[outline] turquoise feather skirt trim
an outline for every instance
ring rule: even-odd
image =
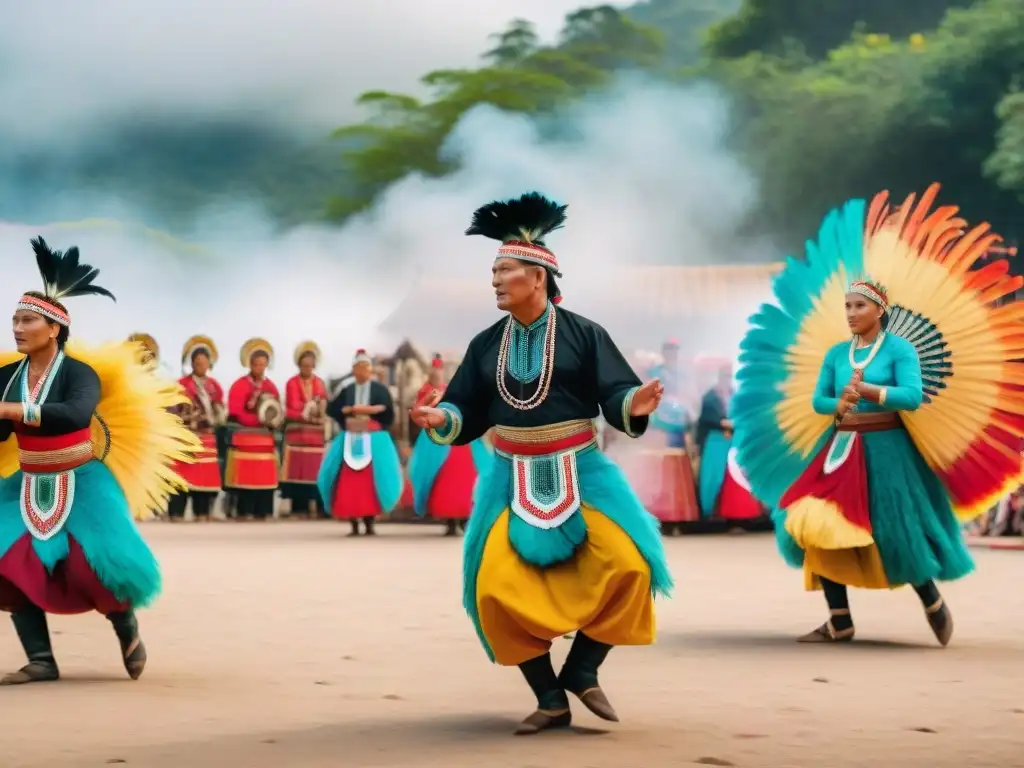
[[[673,579],[668,567],[658,521],[648,513],[628,483],[622,470],[600,451],[590,450],[576,455],[576,461],[579,483],[583,502],[595,508],[622,528],[634,543],[651,570],[651,586],[653,595],[670,596],[673,585]],[[494,656],[482,631],[476,601],[477,580],[487,539],[496,521],[510,504],[512,484],[512,463],[508,458],[495,454],[489,473],[480,479],[475,505],[466,530],[463,549],[463,605],[473,624],[484,650],[493,662]],[[545,560],[560,547],[567,548],[579,534],[579,525],[574,519],[581,521],[584,538],[586,529],[582,515],[578,511],[561,528],[573,525],[567,532],[539,530],[539,534],[551,534],[546,542],[542,536],[517,541],[512,534],[512,525],[518,518],[510,512],[510,542],[524,560],[543,568],[530,555]]]
[[[99,580],[119,601],[130,603],[134,607],[146,607],[160,595],[162,580],[159,564],[132,518],[125,495],[110,470],[100,462],[94,460],[75,470],[75,488],[73,501],[63,528],[47,542],[32,538],[32,549],[49,572],[69,554],[69,536],[76,541]],[[22,475],[20,471],[0,481],[0,559],[22,537],[31,535],[22,518],[20,502]]]
[[[390,514],[400,502],[404,487],[404,478],[399,455],[393,439],[389,433],[384,431],[370,432],[370,447],[372,458],[370,468],[373,474],[374,486],[381,509],[384,514]],[[334,501],[335,490],[344,464],[344,432],[340,432],[328,445],[317,477],[317,486],[326,509],[329,514]]]
[[[963,577],[974,570],[974,563],[967,546],[962,529],[941,482],[927,465],[904,429],[863,434],[872,532],[888,579],[891,584],[919,584],[931,580],[949,581]]]

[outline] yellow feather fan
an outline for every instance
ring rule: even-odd
[[[95,458],[107,465],[120,486],[136,519],[148,517],[154,510],[164,509],[170,495],[188,487],[172,467],[176,461],[191,462],[202,447],[197,438],[170,409],[187,401],[178,383],[160,376],[142,361],[144,351],[140,346],[129,343],[117,343],[94,347],[68,343],[66,350],[68,356],[85,363],[95,370],[101,382],[101,397],[92,421],[91,429]],[[13,436],[0,446],[0,475],[7,477],[18,469],[17,441]],[[0,365],[16,361],[20,355],[0,354]]]

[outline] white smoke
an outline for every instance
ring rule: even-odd
[[[488,36],[516,16],[534,19],[542,36],[551,37],[566,13],[580,6],[579,0],[491,0],[473,4],[458,0],[375,0],[361,3],[332,0],[145,0],[36,0],[5,3],[0,31],[0,136],[33,149],[44,146],[50,151],[70,151],[108,130],[111,124],[123,118],[145,116],[153,121],[246,116],[316,136],[354,118],[353,99],[366,89],[415,89],[419,77],[434,68],[474,66]]]
[[[84,259],[103,270],[99,282],[119,296],[117,304],[96,297],[71,300],[75,335],[87,340],[119,339],[134,331],[149,332],[159,341],[165,364],[176,369],[183,341],[196,332],[213,336],[222,351],[217,375],[227,381],[243,372],[236,351],[250,336],[266,336],[278,351],[275,377],[281,381],[292,373],[291,353],[298,341],[313,339],[324,349],[323,373],[345,372],[357,346],[385,353],[405,335],[425,349],[461,350],[472,334],[498,318],[488,281],[495,243],[462,235],[474,209],[488,200],[536,189],[570,205],[568,225],[548,240],[562,262],[565,305],[606,325],[624,349],[657,348],[664,337],[677,336],[691,352],[732,356],[749,314],[767,294],[763,280],[721,286],[729,301],[709,304],[681,328],[659,319],[659,310],[710,301],[684,286],[653,284],[646,294],[621,283],[630,265],[760,263],[774,255],[769,246],[742,241],[736,233],[758,196],[753,178],[723,144],[729,125],[728,101],[710,85],[675,86],[627,78],[546,121],[480,106],[464,116],[444,149],[462,168],[442,180],[411,176],[390,187],[372,210],[341,227],[307,226],[277,234],[262,211],[248,205],[210,210],[184,238],[204,246],[194,250],[157,236],[114,225],[11,224],[0,227],[6,272],[0,299],[13,303],[21,291],[39,285],[27,240],[39,232],[56,248],[79,244]],[[229,65],[212,66],[217,45],[237,56],[241,44],[225,33],[228,15],[220,3],[204,30],[182,20],[176,27],[158,3],[142,5],[106,0],[89,5],[98,37],[113,45],[106,23],[121,12],[134,32],[119,50],[125,60],[137,62],[110,91],[64,105],[99,125],[127,109],[238,108],[246,98],[279,91],[314,108],[348,104],[351,94],[401,78],[400,67],[421,71],[454,63],[511,15],[529,15],[521,2],[477,19],[468,32],[445,25],[438,40],[430,40],[430,22],[446,8],[410,6],[395,38],[384,21],[397,13],[392,2],[373,3],[382,35],[358,51],[407,43],[414,58],[380,65],[381,55],[361,70],[353,46],[372,37],[366,9],[340,11],[337,2],[289,4],[277,30],[266,17],[269,2],[249,2],[254,28],[239,33],[253,53],[236,81]],[[324,100],[325,79],[307,85],[313,64],[271,77],[260,55],[285,57],[285,39],[304,37],[311,56],[335,43],[353,68],[337,100]],[[86,57],[87,42],[65,31],[47,43],[62,54],[40,64],[34,82],[41,89],[56,62]],[[0,40],[24,37],[52,2],[21,6],[0,33]],[[127,201],[96,198],[91,208],[126,221],[147,219]],[[0,125],[9,132],[16,116],[9,79],[0,79]],[[163,23],[170,42],[147,49]],[[413,29],[422,33],[430,55],[415,50]],[[169,55],[176,50],[182,60],[176,73]],[[188,18],[189,3],[178,4],[181,19]],[[185,53],[185,41],[195,42],[195,55]],[[267,74],[266,93],[254,84]],[[552,20],[568,8],[547,9]],[[318,71],[333,72],[329,56]],[[311,126],[320,119],[300,110]],[[206,60],[205,70],[187,59]],[[248,91],[238,83],[252,77]],[[100,66],[83,60],[85,70]]]
[[[737,283],[719,289],[728,292],[728,301],[684,328],[667,326],[650,313],[708,297],[654,285],[658,295],[639,295],[616,282],[633,267],[649,264],[705,264],[765,261],[767,251],[754,253],[736,237],[736,229],[757,198],[753,178],[722,145],[728,118],[726,102],[707,85],[684,88],[626,80],[611,90],[588,99],[557,121],[563,138],[545,138],[534,120],[481,106],[467,115],[451,136],[446,151],[459,158],[463,169],[446,179],[412,176],[391,187],[372,210],[339,229],[309,225],[278,236],[252,208],[212,211],[194,233],[207,249],[184,258],[155,238],[108,228],[72,227],[46,232],[55,248],[77,242],[85,259],[102,268],[104,283],[120,297],[116,306],[95,298],[75,300],[76,332],[85,337],[118,338],[134,331],[150,332],[160,341],[165,358],[174,361],[185,339],[194,332],[212,335],[222,347],[221,376],[241,374],[235,352],[250,335],[266,336],[279,351],[279,370],[291,370],[290,352],[301,339],[313,338],[325,349],[324,370],[342,372],[357,346],[384,351],[404,335],[429,348],[461,348],[473,333],[498,318],[488,281],[495,243],[462,235],[474,208],[490,199],[537,189],[570,204],[568,225],[549,239],[561,259],[566,304],[623,334],[623,346],[657,346],[666,336],[677,336],[695,353],[733,355],[749,314],[766,295],[764,282]],[[10,301],[24,287],[36,284],[33,262],[13,259],[14,275],[4,285]],[[5,254],[26,253],[30,227],[7,227],[0,235]],[[405,300],[409,302],[382,334],[376,330]],[[628,317],[642,315],[645,338]],[[447,287],[448,293],[428,295],[424,290]]]

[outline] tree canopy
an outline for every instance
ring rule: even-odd
[[[610,83],[619,72],[632,71],[687,85],[699,80],[715,82],[734,105],[729,144],[759,179],[760,201],[745,230],[796,250],[813,233],[823,213],[847,199],[889,189],[898,198],[937,180],[944,185],[943,199],[959,203],[970,221],[988,220],[1009,239],[1019,239],[1024,188],[1024,3],[1017,0],[643,0],[624,10],[607,5],[582,8],[568,15],[556,41],[543,41],[528,19],[514,19],[481,44],[481,63],[475,68],[437,70],[424,75],[418,96],[370,89],[359,98],[365,120],[341,127],[320,142],[300,143],[259,125],[236,121],[215,125],[143,120],[70,163],[55,157],[0,157],[0,203],[7,218],[19,218],[37,200],[51,200],[70,189],[96,189],[145,203],[168,226],[213,202],[249,199],[259,202],[284,226],[322,217],[339,222],[369,207],[387,187],[412,172],[438,178],[454,172],[456,160],[444,153],[445,142],[462,117],[477,104],[489,104],[506,111],[543,117]],[[91,216],[100,212],[76,209],[58,215]]]
[[[734,100],[736,117],[730,141],[761,181],[761,205],[748,224],[749,232],[774,237],[791,248],[813,233],[823,213],[847,199],[889,189],[898,197],[938,180],[972,220],[988,219],[1007,236],[1017,238],[1020,205],[1024,198],[1024,90],[1018,73],[1024,73],[1024,4],[1016,0],[861,0],[825,0],[811,5],[802,0],[648,0],[622,12],[606,5],[570,13],[558,44],[543,45],[528,20],[517,19],[493,37],[479,69],[433,72],[422,78],[431,95],[423,101],[399,94],[370,92],[361,100],[373,109],[364,123],[339,129],[337,137],[359,138],[343,156],[351,175],[348,195],[334,199],[331,210],[339,219],[366,207],[386,186],[413,171],[435,177],[455,170],[441,152],[444,140],[462,115],[481,102],[512,112],[542,113],[607,84],[616,72],[629,69],[670,75],[682,84],[700,78],[713,80]]]

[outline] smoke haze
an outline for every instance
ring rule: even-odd
[[[482,106],[465,115],[444,150],[462,162],[462,170],[447,179],[406,178],[388,190],[373,210],[338,229],[306,225],[280,236],[260,210],[244,203],[209,210],[182,239],[202,245],[196,248],[114,224],[10,223],[0,228],[0,244],[8,264],[0,300],[11,302],[39,282],[26,240],[41,232],[55,248],[80,245],[85,260],[101,268],[100,283],[118,295],[118,304],[97,298],[73,299],[74,335],[93,342],[143,330],[158,338],[166,368],[176,370],[180,346],[194,332],[212,335],[222,351],[217,375],[227,381],[243,372],[236,351],[250,335],[268,337],[278,352],[275,379],[292,375],[291,350],[300,341],[312,337],[324,349],[323,373],[344,372],[356,347],[384,350],[406,335],[427,348],[457,348],[496,317],[488,277],[495,244],[462,235],[474,208],[491,199],[538,189],[570,206],[567,226],[549,239],[562,264],[567,307],[592,316],[616,334],[627,331],[602,315],[618,297],[607,276],[634,264],[699,264],[768,261],[769,247],[740,241],[736,233],[758,194],[752,177],[722,145],[729,119],[727,102],[709,86],[681,88],[627,78],[544,124]],[[56,132],[26,129],[24,115],[35,113],[46,128],[60,115],[85,136],[137,111],[158,116],[251,111],[258,119],[283,120],[298,131],[321,132],[351,117],[350,99],[363,90],[385,87],[408,88],[415,77],[432,68],[470,64],[485,46],[485,37],[514,15],[535,19],[550,33],[576,2],[489,3],[487,14],[471,5],[380,2],[368,7],[309,1],[291,4],[245,3],[249,27],[236,29],[241,3],[219,3],[214,11],[191,2],[137,4],[110,0],[89,4],[89,11],[62,4],[62,30],[45,39],[53,60],[31,61],[23,82],[0,77],[0,131],[27,146],[57,139]],[[748,314],[766,297],[765,285],[732,286],[729,313],[686,328],[651,327],[644,343],[656,346],[667,335],[698,339],[701,352],[733,355]],[[0,34],[12,61],[29,56],[26,46],[55,4],[44,2],[16,10]],[[126,221],[146,219],[126,200],[98,197],[89,201],[96,213]],[[423,295],[432,286],[447,284],[472,295],[453,312],[443,296]],[[419,308],[402,328],[377,329],[406,301]],[[110,30],[114,17],[129,30]],[[41,97],[26,114],[32,91]]]
[[[369,89],[415,89],[418,78],[433,68],[472,66],[487,46],[487,38],[515,16],[533,20],[546,38],[556,34],[565,13],[579,7],[579,0],[491,0],[487,2],[388,0],[360,3],[331,0],[213,0],[89,0],[40,0],[6,4],[0,29],[0,135],[31,149],[43,144],[52,151],[68,151],[106,131],[119,120],[143,116],[154,121],[188,118],[221,118],[243,116],[288,127],[304,134],[317,135],[355,117],[354,98]]]

